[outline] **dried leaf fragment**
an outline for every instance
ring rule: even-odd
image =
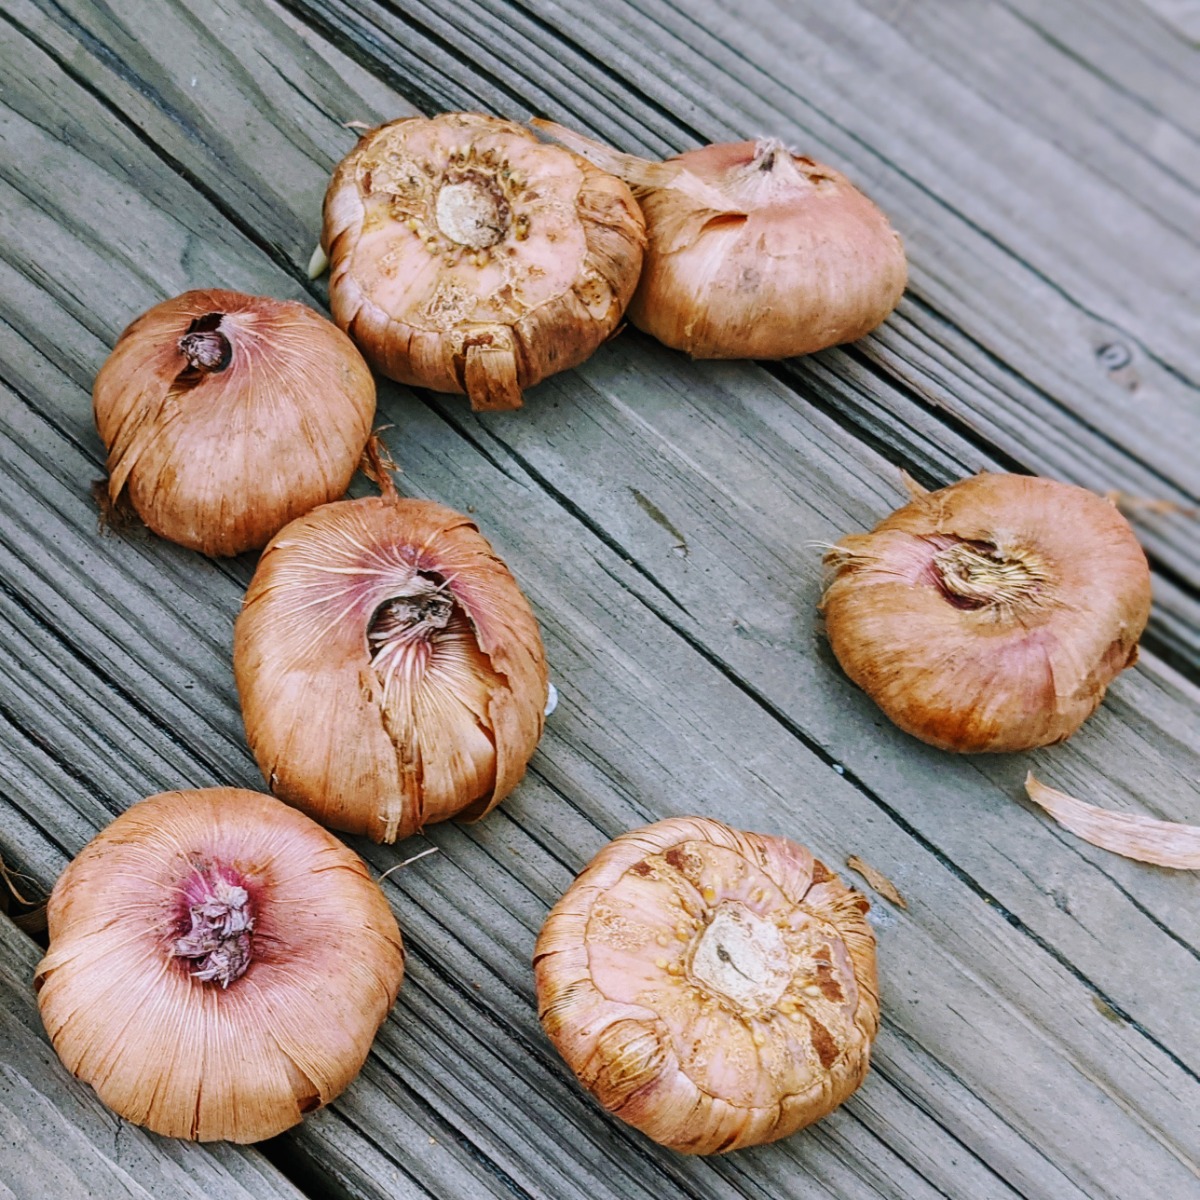
[[[7,867],[0,857],[0,902],[0,913],[6,914],[17,928],[31,936],[36,936],[45,932],[47,925],[45,898],[32,899],[26,896],[17,885],[17,880],[37,886],[32,877]]]
[[[862,876],[872,888],[890,902],[903,909],[908,909],[907,902],[892,881],[885,875],[856,855],[850,855],[846,861],[847,867]]]
[[[1084,802],[1043,784],[1029,772],[1025,782],[1027,795],[1064,827],[1086,841],[1103,849],[1132,859],[1179,870],[1200,870],[1200,827],[1153,818],[1143,814],[1112,811]]]
[[[47,905],[43,904],[26,913],[10,917],[14,925],[28,936],[36,938],[45,933],[48,927],[47,912]]]

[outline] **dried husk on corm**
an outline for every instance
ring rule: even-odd
[[[919,494],[868,533],[845,537],[825,556],[834,573],[822,600],[830,642],[842,667],[900,728],[940,748],[961,751],[1017,751],[1058,742],[1071,735],[1098,706],[1113,678],[1136,660],[1138,640],[1149,616],[1151,599],[1149,567],[1130,525],[1110,502],[1079,487],[1047,479],[1003,474],[981,474],[937,491]]]
[[[466,393],[475,409],[518,408],[525,388],[584,361],[615,330],[638,280],[644,244],[643,217],[626,184],[566,150],[542,144],[521,125],[476,113],[447,113],[433,118],[407,117],[370,131],[337,167],[326,196],[321,244],[331,263],[330,303],[336,321],[350,333],[375,368],[392,379],[442,392]]]
[[[898,304],[908,278],[904,247],[884,214],[837,169],[793,152],[775,138],[705,146],[659,162],[624,154],[551,122],[535,118],[533,126],[631,184],[645,215],[648,244],[640,282],[627,312],[631,323],[666,344],[698,358],[785,358],[856,340],[878,326]]]
[[[114,508],[127,499],[143,522],[159,535],[208,555],[233,555],[262,547],[289,519],[344,494],[361,458],[373,421],[376,397],[373,378],[359,351],[337,327],[304,304],[214,289],[187,292],[147,311],[124,331],[94,383],[94,410],[99,433],[108,450],[104,503]]]
[[[274,794],[332,827],[390,843],[441,819],[482,817],[518,784],[542,731],[549,685],[537,621],[515,580],[468,517],[430,501],[400,498],[385,473],[379,473],[384,495],[325,505],[288,526],[266,547],[235,628],[234,667],[249,743]]]
[[[61,876],[48,902],[49,948],[37,969],[38,1004],[51,1041],[64,1064],[123,1118],[173,1138],[250,1142],[273,1136],[338,1095],[357,1074],[402,982],[404,955],[396,920],[361,859],[306,816],[266,796],[230,787],[157,794],[127,810],[86,846]]]
[[[581,1082],[605,1108],[662,1144],[687,1154],[717,1153],[779,1139],[828,1114],[859,1086],[866,1073],[879,1015],[874,936],[866,920],[867,900],[844,885],[805,848],[784,838],[740,832],[705,818],[675,818],[623,834],[600,852],[555,905],[538,937],[534,960],[540,1018],[547,1033]]]

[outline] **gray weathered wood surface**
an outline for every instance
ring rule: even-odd
[[[0,856],[46,886],[98,828],[140,796],[166,787],[262,783],[243,738],[229,664],[231,627],[254,561],[210,562],[147,536],[99,537],[88,489],[104,459],[90,415],[90,381],[122,327],[148,305],[193,285],[216,284],[323,302],[304,274],[329,169],[354,141],[342,123],[452,107],[555,116],[633,151],[667,152],[699,141],[773,131],[848,170],[890,213],[909,246],[913,285],[893,320],[864,344],[781,366],[693,364],[631,332],[530,394],[523,412],[474,418],[460,401],[383,386],[380,406],[405,490],[472,511],[534,601],[563,698],[525,784],[483,824],[429,829],[440,851],[385,882],[411,951],[409,979],[362,1075],[338,1102],[258,1154],[166,1144],[103,1115],[39,1042],[28,987],[35,950],[6,925],[0,933],[6,1064],[0,1095],[0,1188],[35,1196],[42,1152],[100,1196],[202,1192],[343,1197],[878,1197],[1177,1198],[1200,1193],[1200,887],[1196,879],[1117,860],[1071,840],[1018,800],[1024,770],[1099,801],[1199,822],[1197,524],[1182,514],[1137,519],[1155,570],[1157,608],[1142,661],[1070,744],[1033,755],[961,760],[936,753],[891,729],[832,663],[815,618],[821,543],[870,524],[900,499],[898,464],[932,484],[987,465],[1038,471],[1096,487],[1196,504],[1200,439],[1200,55],[1186,33],[1186,6],[1118,0],[720,4],[705,0],[565,6],[538,0],[224,0],[200,7],[167,0],[5,0],[0,33]],[[688,811],[800,838],[835,868],[856,853],[897,881],[909,910],[876,901],[885,1016],[870,1079],[843,1110],[785,1143],[704,1162],[665,1153],[603,1115],[576,1087],[536,1024],[528,957],[546,909],[604,840],[646,820]],[[381,870],[420,846],[358,847]]]

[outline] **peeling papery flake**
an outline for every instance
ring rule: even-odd
[[[850,855],[846,861],[847,867],[861,875],[872,888],[891,903],[903,909],[908,909],[907,902],[894,883],[880,871],[856,855]]]
[[[1024,783],[1028,796],[1064,827],[1084,840],[1103,849],[1133,859],[1178,870],[1200,870],[1200,827],[1157,819],[1141,814],[1108,810],[1085,802],[1043,784],[1029,772]]]

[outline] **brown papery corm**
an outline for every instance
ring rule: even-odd
[[[784,358],[859,339],[880,324],[898,303],[908,276],[903,245],[882,212],[836,169],[793,152],[776,139],[709,145],[659,163],[623,154],[552,122],[534,119],[533,126],[633,185],[645,216],[648,244],[641,280],[627,313],[633,324],[666,344],[698,358]]]
[[[511,409],[521,405],[522,390],[557,372],[581,364],[615,329],[638,280],[645,238],[642,215],[626,184],[568,151],[540,143],[526,128],[491,116],[449,112],[433,118],[404,118],[367,133],[336,169],[325,199],[322,247],[331,262],[330,301],[335,320],[351,334],[375,368],[393,379],[443,392],[466,393],[474,409]]]
[[[1097,707],[1114,677],[1136,660],[1137,644],[1149,616],[1151,597],[1148,562],[1129,524],[1110,502],[1080,487],[1042,478],[983,473],[937,491],[920,494],[867,533],[845,537],[825,557],[835,573],[821,600],[831,644],[842,667],[902,729],[940,748],[959,751],[1017,751],[1058,742],[1070,736]]]
[[[235,628],[234,667],[249,742],[273,793],[331,827],[391,842],[438,820],[482,817],[516,786],[541,735],[548,690],[545,656],[537,623],[517,583],[469,518],[433,502],[399,498],[386,473],[379,473],[384,495],[323,506],[288,526],[266,547]]]
[[[879,1016],[874,937],[866,918],[868,901],[844,885],[805,848],[787,839],[740,832],[706,818],[675,818],[626,833],[602,849],[553,908],[537,940],[534,962],[540,1016],[546,1032],[573,1071],[604,1107],[663,1145],[684,1153],[712,1154],[779,1139],[828,1114],[859,1086],[866,1074]]]
[[[193,290],[148,310],[125,330],[94,381],[94,410],[99,433],[108,450],[106,498],[115,507],[126,495],[143,522],[160,535],[208,555],[232,555],[262,547],[286,522],[318,505],[343,495],[360,460],[375,413],[375,385],[365,361],[344,333],[316,312],[299,303],[220,290]]]
[[[42,1018],[60,1059],[119,1115],[158,1133],[179,1138],[252,1142],[275,1135],[339,1094],[356,1075],[401,986],[404,961],[400,932],[385,899],[360,858],[306,816],[266,796],[230,787],[159,794],[131,807],[88,844],[57,881],[48,905],[50,945],[34,976]]]

